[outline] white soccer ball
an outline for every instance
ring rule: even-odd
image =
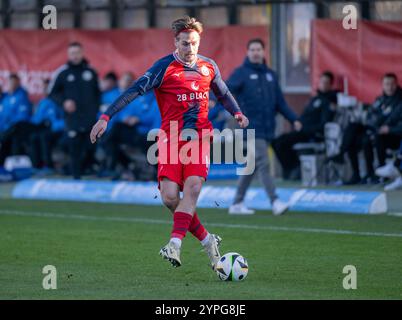
[[[241,281],[245,279],[248,273],[248,264],[246,259],[238,253],[230,252],[223,255],[217,263],[216,267],[216,271],[219,278],[224,281]]]

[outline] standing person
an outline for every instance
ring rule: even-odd
[[[101,98],[98,82],[98,76],[96,72],[88,63],[84,56],[82,45],[78,42],[74,42],[69,45],[67,50],[68,62],[59,68],[55,73],[49,87],[49,97],[59,105],[63,106],[65,113],[65,123],[68,139],[71,172],[74,179],[80,179],[83,171],[83,166],[87,158],[92,158],[93,149],[91,145],[88,137],[92,124],[96,121],[96,117],[100,106]]]
[[[270,142],[274,139],[275,125],[275,117],[278,112],[294,125],[296,131],[300,131],[302,127],[301,122],[297,120],[297,116],[289,107],[284,98],[278,82],[277,75],[265,64],[265,43],[260,39],[251,39],[247,45],[247,56],[242,66],[238,67],[232,74],[227,82],[228,86],[238,100],[241,107],[245,114],[250,120],[250,128],[255,129],[255,161],[256,169],[252,175],[244,175],[239,178],[237,190],[233,205],[229,209],[229,213],[236,214],[251,214],[255,211],[246,207],[243,202],[248,188],[253,179],[256,171],[257,172],[271,202],[273,214],[278,215],[283,213],[288,209],[288,205],[279,200],[275,188],[273,180],[269,173],[268,146]]]
[[[209,233],[201,223],[196,212],[196,205],[203,183],[206,179],[208,173],[209,155],[209,148],[204,149],[205,141],[209,142],[212,127],[208,117],[208,93],[211,88],[220,102],[236,119],[242,128],[248,127],[248,120],[241,112],[237,103],[222,80],[219,69],[214,61],[198,54],[201,34],[203,30],[202,24],[194,18],[186,17],[173,21],[172,26],[176,49],[173,53],[160,59],[110,106],[106,112],[94,126],[91,132],[91,140],[93,144],[107,130],[108,120],[140,95],[154,89],[161,115],[162,121],[161,128],[166,135],[160,135],[158,141],[159,156],[158,161],[158,181],[163,202],[173,214],[173,228],[169,243],[160,250],[160,255],[164,258],[169,260],[173,266],[177,267],[181,265],[180,254],[182,241],[188,230],[199,240],[204,247],[209,257],[213,270],[220,257],[218,246],[221,240],[218,236]],[[185,162],[179,154],[188,144],[202,150],[201,154],[196,158]],[[183,141],[175,142],[185,129],[195,129],[199,137],[189,141]],[[183,199],[179,194],[179,190],[183,190]]]

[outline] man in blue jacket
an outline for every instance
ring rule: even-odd
[[[120,149],[123,144],[133,147],[139,147],[146,154],[148,145],[144,142],[149,131],[152,129],[160,127],[161,119],[159,110],[154,93],[152,91],[142,96],[140,96],[128,105],[113,118],[114,123],[112,127],[105,137],[102,145],[105,149],[107,156],[107,160],[106,171],[110,173],[115,173],[116,166],[119,161],[121,153]],[[130,72],[126,72],[121,78],[119,82],[121,92],[127,89],[134,81],[133,76]]]
[[[40,170],[39,174],[43,175],[52,173],[53,169],[52,152],[55,147],[63,136],[65,123],[64,116],[64,112],[61,106],[57,105],[53,100],[47,96],[40,100],[31,119],[32,127],[32,131],[30,135],[30,144],[31,148],[30,153],[32,162],[34,167]],[[49,80],[44,80],[44,90],[46,93]]]
[[[21,86],[19,77],[15,74],[11,74],[9,77],[9,88],[7,93],[2,100],[1,105],[2,105],[0,119],[0,167],[4,162],[5,158],[10,155],[24,154],[27,134],[27,127],[26,125],[30,120],[32,109],[31,101],[29,101],[28,94],[25,89]]]
[[[271,201],[273,214],[279,215],[287,211],[288,205],[280,201],[276,193],[273,180],[269,173],[268,146],[275,136],[275,117],[278,112],[284,116],[288,121],[292,123],[297,131],[301,130],[302,125],[297,119],[296,114],[290,109],[285,100],[279,85],[276,73],[265,64],[265,47],[264,42],[260,39],[253,39],[248,42],[247,49],[247,56],[242,66],[238,67],[228,79],[227,84],[230,90],[235,96],[243,112],[248,118],[250,122],[249,129],[255,129],[255,162],[256,168],[253,174],[249,175],[244,175],[240,177],[234,202],[230,208],[228,213],[237,214],[252,214],[254,211],[246,207],[243,203],[246,192],[256,172],[258,172],[259,177]]]

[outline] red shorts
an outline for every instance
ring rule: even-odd
[[[159,152],[158,161],[158,188],[160,188],[160,181],[166,178],[178,184],[182,192],[185,180],[190,176],[198,176],[203,178],[206,180],[208,174],[210,162],[210,138],[208,137],[200,140],[180,141],[177,143],[167,143],[169,142],[158,141],[158,148]]]

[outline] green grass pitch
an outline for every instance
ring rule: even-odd
[[[168,240],[171,228],[171,217],[166,208],[92,203],[32,201],[0,199],[0,299],[402,299],[402,221],[400,217],[359,215],[289,213],[280,217],[274,217],[268,212],[259,212],[253,216],[231,216],[221,209],[198,209],[200,218],[211,232],[219,234],[223,239],[221,253],[235,251],[245,256],[249,263],[249,275],[243,282],[221,282],[208,265],[208,259],[197,240],[189,233],[184,240],[182,252],[183,267],[174,269],[158,255],[159,250]],[[53,264],[57,270],[57,290],[44,290],[42,286],[42,267]],[[342,272],[344,265],[354,265],[357,270],[357,290],[345,290],[342,285],[345,276]]]

